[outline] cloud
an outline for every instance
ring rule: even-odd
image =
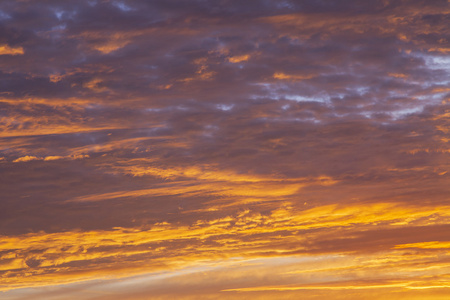
[[[7,45],[0,45],[0,55],[20,55],[24,54],[24,51],[22,47],[19,47],[13,48]]]
[[[142,273],[160,265],[178,268],[195,265],[198,259],[213,261],[221,257],[239,257],[246,258],[290,256],[296,254],[314,255],[338,251],[342,253],[373,253],[369,255],[379,255],[379,249],[370,248],[370,244],[377,243],[379,248],[396,253],[396,249],[415,248],[446,250],[446,246],[435,241],[421,244],[407,244],[393,245],[398,238],[396,233],[391,231],[391,226],[407,230],[419,226],[427,230],[420,235],[404,235],[408,241],[421,240],[437,227],[446,224],[450,215],[450,209],[446,207],[431,207],[418,209],[413,207],[404,207],[385,204],[346,206],[348,207],[325,206],[299,211],[289,206],[274,210],[265,215],[257,212],[246,211],[218,219],[198,220],[193,224],[182,226],[165,222],[153,224],[150,228],[115,228],[111,230],[93,231],[79,231],[50,233],[40,232],[2,238],[4,242],[1,247],[2,258],[7,264],[3,266],[3,270],[23,280],[10,279],[4,282],[3,289],[22,287],[37,284],[42,286],[51,276],[54,284],[96,278],[89,275],[94,271],[94,276],[104,273],[114,277]],[[121,263],[111,266],[111,259],[121,257]],[[359,246],[367,239],[372,240],[366,249]],[[28,278],[23,277],[25,271],[35,275]],[[59,275],[60,280],[53,276],[56,271]],[[373,267],[387,267],[384,263]],[[168,250],[172,254],[168,256],[164,255]],[[435,237],[444,237],[442,232]],[[376,226],[376,231],[369,231]],[[340,231],[339,238],[334,240]]]
[[[25,157],[20,157],[14,160],[13,162],[25,162],[35,160],[36,160],[40,159],[34,156],[23,156]]]
[[[217,298],[269,298],[392,299],[396,295],[410,299],[440,298],[448,286],[448,226],[450,102],[448,84],[448,1],[259,1],[119,1],[51,1],[39,4],[32,1],[3,1],[0,5],[0,165],[0,235],[0,273],[5,299],[92,298],[180,299]],[[118,287],[108,295],[108,284]],[[122,280],[137,288],[134,292]]]

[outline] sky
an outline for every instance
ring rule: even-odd
[[[0,298],[5,300],[226,299],[386,299],[449,299],[450,286],[450,1],[446,0],[340,0],[210,0],[37,0],[0,1]]]

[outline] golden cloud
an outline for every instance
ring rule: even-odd
[[[10,47],[9,45],[3,44],[5,45],[0,45],[0,55],[23,55],[24,53],[24,51],[22,47]]]

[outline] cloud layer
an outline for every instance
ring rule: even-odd
[[[334,299],[393,299],[398,295],[412,299],[442,299],[450,289],[449,247],[450,193],[450,51],[449,4],[448,0],[356,1],[139,1],[43,1],[6,1],[0,4],[0,291],[4,299],[168,299],[230,299],[317,299],[327,297]]]

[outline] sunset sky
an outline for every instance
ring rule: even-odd
[[[450,293],[450,0],[97,0],[1,0],[0,5],[0,300],[67,300],[226,299],[449,300]]]

